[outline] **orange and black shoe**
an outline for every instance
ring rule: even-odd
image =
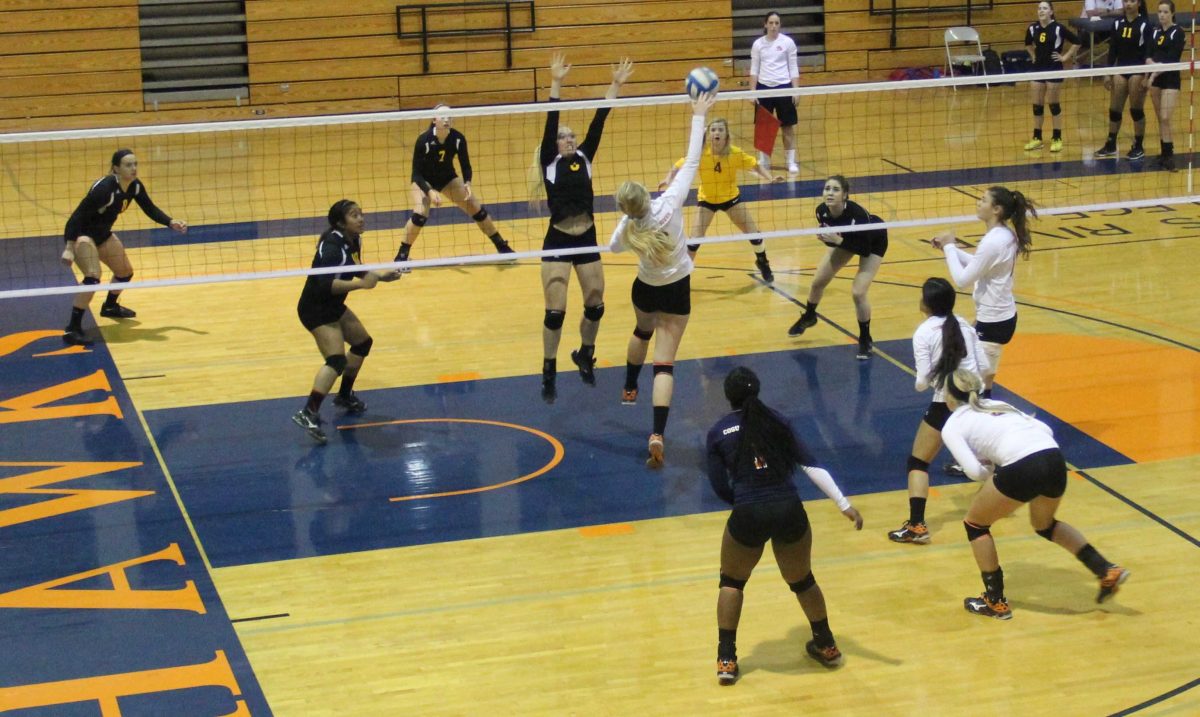
[[[636,405],[639,391],[636,387],[632,389],[627,389],[623,388],[622,390],[621,405]]]
[[[734,684],[737,680],[739,676],[739,670],[736,658],[731,659],[718,659],[717,664],[717,677],[720,685],[726,686]]]
[[[964,608],[969,612],[979,615],[1004,620],[1012,619],[1012,612],[1005,598],[1001,598],[997,601],[993,601],[985,594],[978,597],[969,597],[964,599]]]
[[[928,544],[931,539],[931,534],[927,526],[924,522],[912,523],[906,520],[900,528],[888,533],[889,540],[900,543]]]
[[[843,655],[837,647],[833,645],[826,647],[818,647],[815,640],[811,640],[806,643],[805,647],[808,655],[823,665],[828,668],[835,668],[841,666],[844,661]]]
[[[1117,592],[1120,585],[1124,583],[1130,575],[1130,571],[1114,564],[1107,568],[1106,575],[1100,579],[1100,589],[1096,599],[1097,603],[1102,603]]]
[[[659,469],[663,467],[664,463],[664,439],[662,434],[654,433],[650,435],[648,442],[648,450],[649,456],[646,462],[647,467],[654,469]]]

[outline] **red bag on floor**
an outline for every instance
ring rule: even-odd
[[[757,105],[755,115],[754,145],[755,149],[768,155],[772,153],[776,137],[781,126],[781,121],[761,105]]]

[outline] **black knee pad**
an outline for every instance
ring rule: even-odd
[[[751,245],[756,247],[760,246],[764,243],[764,239],[752,239],[748,241]]]
[[[986,535],[990,535],[990,525],[986,526],[979,526],[964,520],[963,522],[969,542],[973,541]]]
[[[810,572],[806,577],[788,584],[791,591],[798,595],[810,589],[816,585],[815,576]]]
[[[1048,105],[1052,116],[1057,116],[1061,114],[1061,105],[1058,103],[1052,103]]]
[[[1032,104],[1032,110],[1034,117],[1039,117],[1043,116],[1044,112],[1044,106],[1037,104]]]
[[[1039,535],[1053,543],[1053,534],[1058,522],[1056,518],[1047,529],[1035,531]]]
[[[425,226],[429,218],[421,213],[413,212],[410,219],[415,226],[420,227]]]
[[[590,321],[597,322],[601,320],[605,310],[605,305],[602,303],[594,306],[585,306],[583,313],[584,318]]]
[[[340,354],[336,355],[327,356],[324,363],[329,367],[334,370],[336,374],[340,376],[344,372],[347,365],[347,358],[343,355]]]
[[[911,472],[915,470],[928,473],[930,465],[929,463],[911,455],[907,458],[906,466],[906,470]]]
[[[1130,108],[1130,114],[1131,118],[1136,122],[1144,121],[1145,117],[1145,113],[1143,109],[1139,108]]]
[[[698,252],[700,248],[700,244],[688,244],[687,249],[690,253],[694,254]]]
[[[551,330],[561,330],[565,317],[565,311],[547,310],[546,309],[543,323],[545,327]]]
[[[100,283],[100,279],[98,277],[86,276],[82,280],[82,284],[87,285],[95,285]]]
[[[720,587],[723,588],[728,587],[736,589],[740,591],[744,590],[747,580],[738,580],[730,577],[723,573],[720,573]]]
[[[472,220],[477,222],[481,222],[489,216],[486,208],[481,208],[479,212],[471,216]]]
[[[653,366],[653,375],[657,376],[658,374],[662,373],[670,375],[673,375],[673,364],[667,363],[655,363]]]
[[[652,329],[648,331],[643,331],[637,328],[634,328],[633,335],[639,339],[645,341],[649,341],[653,336],[654,331]]]
[[[1108,117],[1111,123],[1120,123],[1122,119],[1121,111],[1110,109]]]
[[[114,276],[112,280],[115,283],[126,283],[130,282],[133,276],[133,272],[129,272],[131,273],[126,276]]]
[[[369,336],[365,340],[357,344],[350,346],[349,351],[351,353],[364,358],[369,355],[373,342],[373,338]]]

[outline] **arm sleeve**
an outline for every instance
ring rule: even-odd
[[[595,114],[591,122],[586,136],[584,142],[578,147],[589,160],[594,162],[595,158],[601,139],[606,119],[612,108],[603,107],[597,109]]]
[[[800,75],[798,63],[798,51],[795,43],[793,40],[788,51],[788,55],[789,79],[798,79]]]
[[[412,166],[411,181],[416,184],[423,192],[428,193],[432,187],[428,181],[424,178],[422,168],[423,156],[421,151],[422,147],[422,140],[424,133],[418,137],[414,147],[412,162]]]
[[[147,216],[157,223],[168,227],[173,219],[155,205],[149,196],[144,184],[139,184],[139,190],[135,195],[135,201]]]
[[[974,255],[967,254],[953,245],[946,245],[945,250],[948,267],[956,286],[962,288],[975,284],[980,277],[995,264],[997,257],[997,247],[995,243],[987,241],[985,236],[985,240],[980,243]],[[965,266],[960,263],[964,257],[970,257]]]
[[[626,228],[629,218],[626,214],[622,216],[610,239],[609,247],[612,253],[620,253],[626,249],[623,239],[625,234]]]
[[[1027,29],[1024,43],[1027,47],[1033,45],[1035,40],[1035,25],[1031,24]]]
[[[705,127],[705,118],[693,114],[687,154],[683,165],[661,197],[665,201],[669,202],[674,208],[679,209],[682,205],[695,178],[699,165],[700,154],[702,150]]]
[[[79,204],[68,220],[64,233],[64,242],[76,241],[83,231],[83,218],[89,214],[94,214],[106,202],[104,197],[107,193],[103,187],[104,181],[102,180],[95,183]]]
[[[1171,62],[1179,62],[1186,44],[1185,36],[1181,28],[1176,24],[1169,43],[1169,47]]]
[[[464,134],[459,133],[457,138],[459,143],[458,151],[457,153],[460,167],[462,174],[462,181],[465,183],[470,183],[473,176],[473,172],[469,157],[467,142]]]
[[[542,167],[547,167],[557,154],[557,135],[559,120],[559,110],[552,110],[547,112],[546,120],[540,154],[540,159]],[[559,101],[551,97],[550,102],[556,102]]]
[[[932,358],[929,345],[924,339],[924,331],[919,328],[912,338],[915,367],[915,390],[923,391],[930,386],[930,373],[932,369]]]
[[[942,441],[967,476],[974,481],[984,481],[992,472],[984,468],[968,445],[964,437],[956,424],[948,422],[942,431]]]
[[[835,503],[839,511],[844,511],[850,507],[851,503],[842,493],[836,484],[831,474],[823,467],[803,465],[802,469],[810,480],[830,499]]]
[[[751,55],[751,64],[749,74],[751,78],[757,78],[760,70],[762,45],[763,44],[756,40],[752,46]],[[751,91],[756,87],[750,87]]]
[[[706,458],[707,472],[711,487],[716,495],[726,503],[733,504],[734,500],[734,493],[730,484],[727,470],[717,443],[710,434],[707,443]]]
[[[958,321],[966,343],[968,350],[973,357],[978,373],[982,376],[987,375],[991,373],[991,362],[989,357],[983,349],[976,332],[959,316]]]
[[[1108,43],[1109,46],[1107,54],[1109,67],[1113,67],[1117,65],[1117,51],[1121,29],[1122,20],[1120,19],[1115,23],[1114,30],[1110,35]]]
[[[1059,25],[1062,27],[1063,37],[1066,41],[1073,45],[1079,45],[1079,38],[1067,25]]]

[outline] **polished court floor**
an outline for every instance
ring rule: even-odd
[[[897,229],[872,294],[877,355],[855,361],[848,268],[826,291],[820,324],[798,340],[786,337],[824,248],[810,237],[770,240],[775,284],[764,285],[743,242],[705,246],[693,279],[693,318],[681,348],[663,472],[642,466],[651,409],[619,404],[634,269],[627,257],[605,256],[608,307],[598,340],[599,381],[592,389],[562,367],[558,402],[548,407],[539,398],[541,298],[537,262],[427,270],[349,300],[376,339],[358,386],[369,408],[360,418],[325,409],[331,441],[317,448],[287,418],[300,406],[321,358],[293,314],[299,279],[129,291],[135,321],[96,319],[103,341],[87,352],[64,350],[57,336],[68,302],[62,297],[8,301],[0,318],[2,456],[0,460],[0,624],[13,647],[0,656],[0,709],[29,714],[777,714],[781,713],[1188,714],[1200,711],[1197,626],[1185,602],[1200,575],[1200,506],[1191,479],[1200,464],[1200,316],[1191,265],[1200,235],[1200,204],[1180,204],[1046,217],[1036,225],[1035,254],[1016,271],[1021,324],[998,375],[1003,396],[1051,423],[1074,470],[1061,515],[1134,575],[1113,602],[1095,605],[1095,580],[1074,559],[1034,535],[1022,511],[994,527],[1016,619],[1006,623],[975,618],[960,607],[980,582],[959,523],[976,487],[935,474],[929,547],[894,546],[883,536],[905,517],[903,464],[928,397],[912,390],[910,341],[921,281],[947,270],[922,229]],[[815,533],[814,564],[847,665],[830,673],[803,656],[808,624],[767,557],[748,586],[739,642],[743,678],[733,688],[718,688],[713,672],[717,554],[725,512],[702,474],[703,436],[724,410],[721,378],[734,365],[749,365],[764,377],[764,399],[788,415],[867,520],[860,534],[800,478]],[[948,175],[933,165],[897,171],[864,157],[859,201],[891,221],[929,213],[966,214],[988,182],[1014,182],[1061,205],[1178,194],[1184,177],[1095,163],[1082,147],[1095,140],[1095,127],[1078,126],[1064,161],[1011,153]],[[135,266],[162,273],[198,247],[267,267],[290,246],[310,246],[314,233],[271,225],[258,240],[234,239],[220,220],[203,227],[196,244],[130,240]],[[812,155],[799,182],[743,190],[763,224],[809,218],[818,179],[837,168]],[[405,216],[400,202],[369,214],[368,256],[390,256]],[[418,251],[478,242],[476,230],[449,208],[417,245]],[[542,220],[521,215],[515,193],[495,198],[504,231],[523,249],[535,247]],[[573,292],[559,362],[567,368],[581,302]],[[983,101],[1023,130],[998,89]],[[318,223],[320,208],[272,219]],[[963,111],[947,96],[929,116]],[[957,226],[964,237],[978,236],[978,222]],[[732,231],[719,217],[710,235]]]

